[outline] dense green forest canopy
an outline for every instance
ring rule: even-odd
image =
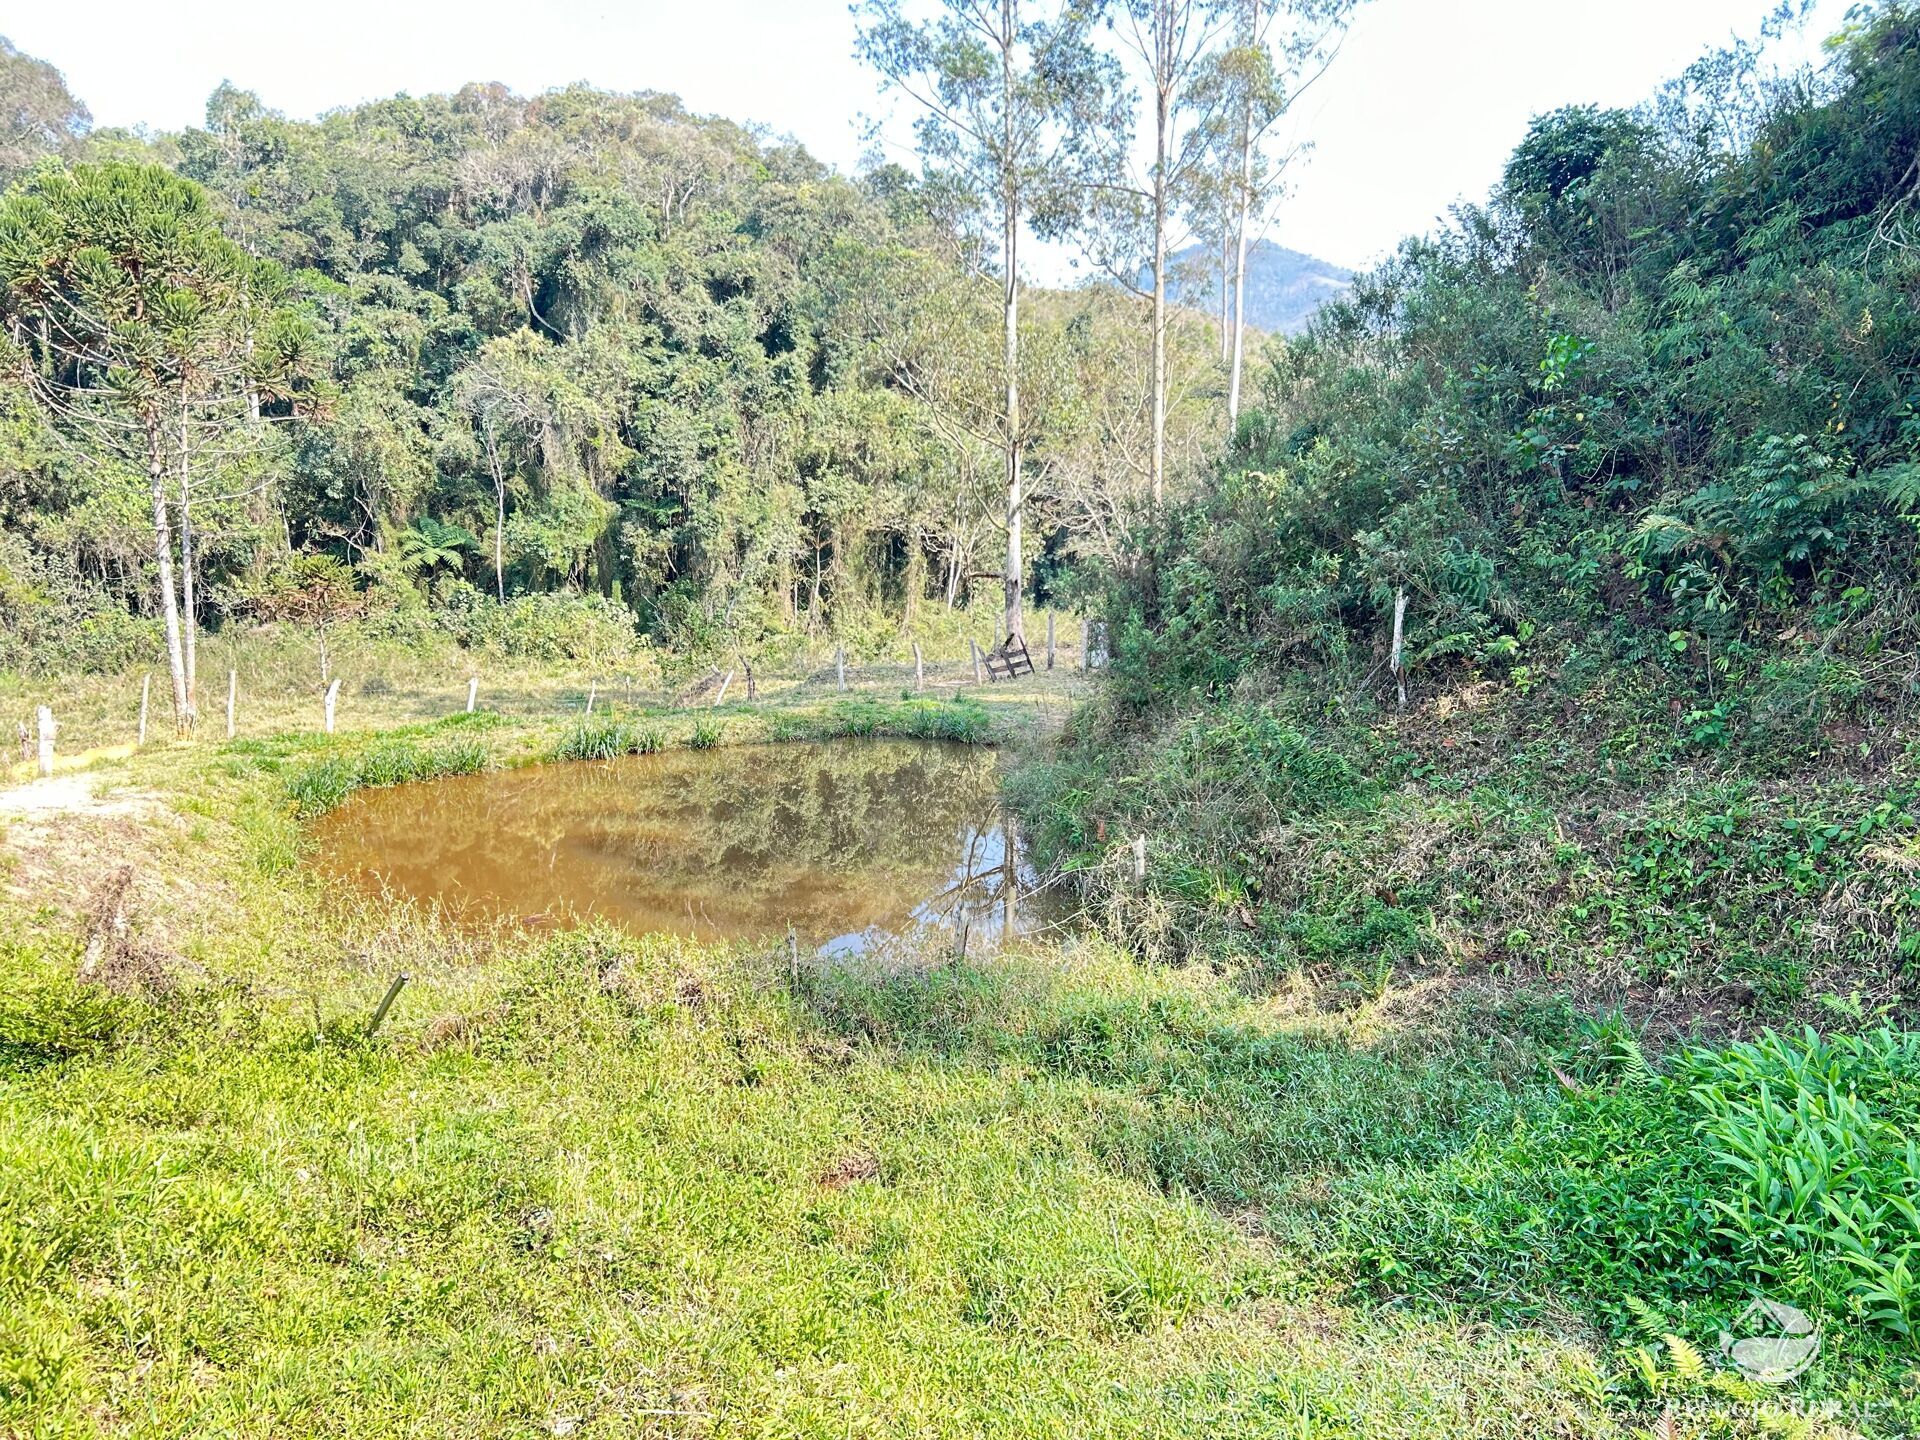
[[[467,641],[582,648],[646,630],[684,651],[752,648],[770,635],[901,623],[917,604],[959,603],[1000,565],[997,280],[940,189],[892,167],[847,179],[790,144],[688,113],[672,96],[572,89],[527,99],[494,85],[359,106],[297,123],[227,85],[209,100],[205,127],[160,137],[84,130],[84,115],[44,66],[23,71],[36,119],[0,158],[12,171],[16,218],[0,243],[15,286],[57,246],[29,224],[71,172],[128,187],[157,164],[202,195],[208,215],[312,333],[299,402],[249,396],[251,419],[224,429],[196,389],[193,455],[168,458],[167,504],[177,530],[189,500],[201,624],[270,611],[291,555],[322,553],[356,569],[374,615],[397,627],[432,623]],[[55,433],[19,387],[8,387],[0,456],[0,583],[9,599],[8,662],[115,664],[154,653],[155,561],[144,464],[109,445]],[[1021,323],[1028,532],[1040,537],[1039,594],[1074,559],[1112,557],[1142,481],[1139,315],[1113,291],[1035,294]],[[1219,429],[1217,377],[1198,317],[1176,324],[1171,451],[1190,467]],[[34,316],[15,308],[15,339],[46,374],[74,361],[37,346]]]

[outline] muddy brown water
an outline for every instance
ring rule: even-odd
[[[873,950],[888,937],[935,926],[968,933],[969,944],[992,944],[1009,931],[1025,934],[1060,922],[1059,908],[1031,895],[1034,879],[1000,805],[997,757],[989,748],[939,742],[844,740],[687,750],[456,777],[359,792],[316,823],[316,862],[323,872],[374,894],[392,893],[443,906],[456,917],[568,924],[599,917],[631,930],[724,939],[784,936],[790,925],[802,943],[832,956]]]

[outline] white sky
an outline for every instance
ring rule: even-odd
[[[497,80],[528,94],[581,79],[608,89],[677,91],[693,110],[764,124],[847,170],[859,159],[858,113],[886,113],[872,76],[852,59],[853,23],[845,0],[561,0],[540,5],[498,0],[333,0],[322,9],[235,0],[92,0],[88,3],[43,3],[0,20],[0,31],[24,51],[55,63],[101,124],[174,129],[201,122],[206,97],[223,78],[259,93],[268,105],[298,118],[377,96],[453,90],[468,80]],[[1302,102],[1295,126],[1316,147],[1269,237],[1336,262],[1356,267],[1386,254],[1403,234],[1428,229],[1455,200],[1483,198],[1532,115],[1569,103],[1633,104],[1712,45],[1755,31],[1770,0],[1370,0],[1330,75]],[[1850,0],[1821,0],[1807,44],[1838,23]]]

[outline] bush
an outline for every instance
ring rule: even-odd
[[[637,632],[631,612],[604,596],[563,591],[515,596],[502,604],[488,600],[469,587],[455,593],[451,604],[438,612],[440,622],[461,644],[472,650],[507,658],[554,661],[571,660],[629,668],[651,674],[658,669],[648,648]]]
[[[28,673],[117,673],[163,653],[159,622],[129,613],[119,601],[92,586],[52,555],[32,549],[20,536],[0,531],[0,626],[0,667]]]

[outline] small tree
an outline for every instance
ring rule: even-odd
[[[339,560],[329,555],[302,554],[293,556],[267,576],[249,599],[249,608],[260,617],[309,627],[316,632],[321,684],[331,681],[329,633],[333,628],[364,613],[367,599],[357,586],[353,572]]]

